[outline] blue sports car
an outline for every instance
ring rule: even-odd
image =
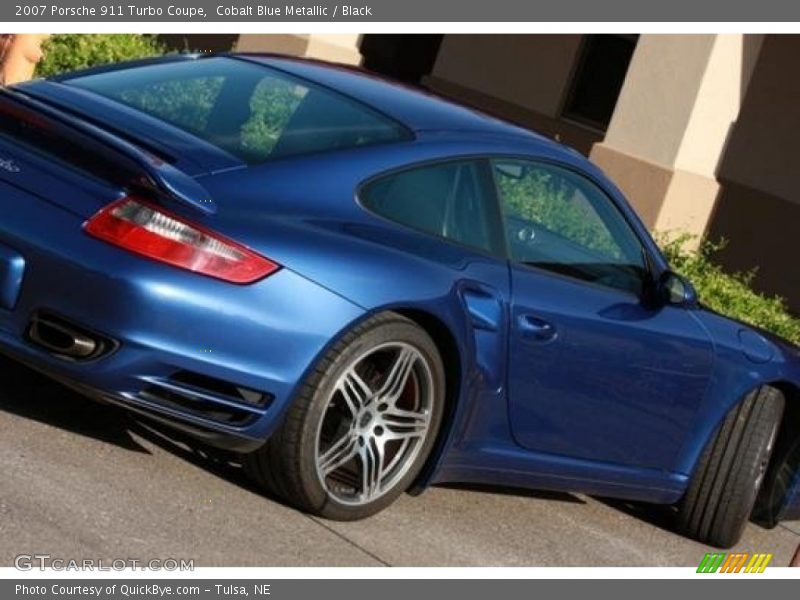
[[[301,509],[332,519],[359,519],[385,508],[404,492],[443,482],[468,482],[573,491],[670,506],[679,531],[712,545],[732,546],[751,515],[767,525],[800,516],[800,349],[701,307],[689,282],[674,273],[620,192],[587,158],[551,140],[436,97],[344,67],[278,56],[233,54],[200,57],[180,55],[89,70],[0,90],[0,351],[98,400],[120,406],[240,454],[254,481]]]

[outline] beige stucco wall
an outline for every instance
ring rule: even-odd
[[[738,117],[729,133],[717,172],[721,188],[709,228],[709,234],[712,239],[726,238],[729,243],[718,258],[730,271],[758,269],[754,282],[758,289],[785,297],[795,314],[800,314],[800,271],[795,266],[793,244],[800,236],[800,141],[800,82],[798,60],[800,56],[800,35],[769,35],[763,40],[759,54],[745,51],[745,55],[757,59]]]
[[[694,105],[674,162],[676,168],[716,178],[717,168],[732,124],[737,120],[742,104],[744,92],[748,87],[755,65],[752,56],[757,55],[763,42],[764,35],[751,35],[732,34],[716,36],[697,94]]]
[[[240,52],[272,52],[300,56],[304,55],[308,44],[308,36],[299,34],[241,34],[233,50]]]
[[[360,34],[242,34],[236,45],[236,50],[242,52],[270,52],[301,56],[348,64],[360,64],[361,56],[358,48]]]
[[[306,51],[306,56],[336,62],[348,64],[359,64],[361,60],[361,55],[359,49],[360,34],[321,34],[317,33],[309,36],[309,42]]]
[[[443,40],[431,76],[543,114],[552,118],[559,115],[582,40],[582,35],[447,35]]]
[[[731,135],[719,175],[722,180],[750,187],[800,205],[800,108],[800,35],[769,35],[763,43],[735,131]]]
[[[650,227],[657,230],[687,232],[700,236],[707,230],[719,194],[718,171],[732,128],[737,120],[752,77],[764,37],[760,35],[722,34],[718,35],[645,35],[641,37],[602,148],[593,149],[592,157],[616,179]],[[664,186],[663,177],[648,179],[647,174],[655,167],[670,174],[668,186]]]
[[[716,35],[651,35],[640,36],[627,76],[605,138],[605,143],[616,150],[665,166],[673,165],[693,109]]]

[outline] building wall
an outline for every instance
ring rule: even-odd
[[[628,74],[606,135],[606,143],[617,151],[662,165],[672,166],[694,107],[698,89],[704,75],[710,50],[716,35],[644,35],[640,39],[630,65]]]
[[[448,35],[442,42],[432,75],[436,77],[491,96],[506,102],[516,104],[550,117],[557,117],[570,82],[573,67],[580,48],[582,35],[492,35]]]
[[[605,140],[593,149],[591,155],[620,185],[648,226],[661,232],[680,231],[701,236],[706,230],[719,193],[717,168],[730,131],[737,119],[764,36],[726,35],[647,35],[641,37]]]
[[[594,143],[602,139],[602,133],[561,119],[560,114],[569,89],[583,39],[582,35],[459,35],[446,35],[441,46],[431,75],[423,80],[423,84],[434,91],[510,120],[568,144],[587,154]]]
[[[730,270],[746,271],[757,267],[755,283],[760,290],[785,297],[796,314],[800,314],[800,272],[796,264],[797,253],[795,244],[800,237],[800,103],[800,35],[768,35],[764,41],[757,58],[736,123],[730,128],[727,144],[719,159],[718,176],[721,187],[715,210],[710,220],[708,232],[712,239],[724,238],[729,241],[720,256],[721,262]]]
[[[735,126],[730,132],[729,143],[719,164],[719,177],[726,182],[752,187],[795,203],[800,203],[800,65],[800,35],[769,35],[763,44]]]
[[[270,52],[315,58],[348,64],[359,64],[361,59],[358,49],[359,34],[241,34],[234,49],[241,52]]]

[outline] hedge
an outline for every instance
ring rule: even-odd
[[[687,278],[696,288],[700,301],[714,310],[775,333],[797,344],[800,343],[800,319],[791,315],[785,300],[778,296],[772,296],[760,293],[753,289],[753,280],[757,274],[757,269],[744,272],[726,273],[713,259],[714,255],[724,248],[726,242],[722,240],[715,243],[707,240],[701,241],[695,250],[694,245],[694,238],[687,234],[675,236],[669,239],[664,234],[656,236],[673,269]]]
[[[44,43],[45,56],[37,67],[36,76],[47,77],[73,70],[122,61],[148,57],[166,53],[166,49],[155,36],[138,34],[56,34]]]

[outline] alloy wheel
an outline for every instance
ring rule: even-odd
[[[404,342],[388,342],[373,348],[352,361],[337,380],[330,395],[317,431],[315,459],[317,475],[327,494],[340,503],[351,505],[364,505],[372,502],[392,489],[413,465],[429,433],[434,399],[434,387],[431,367],[422,353],[412,345]]]

